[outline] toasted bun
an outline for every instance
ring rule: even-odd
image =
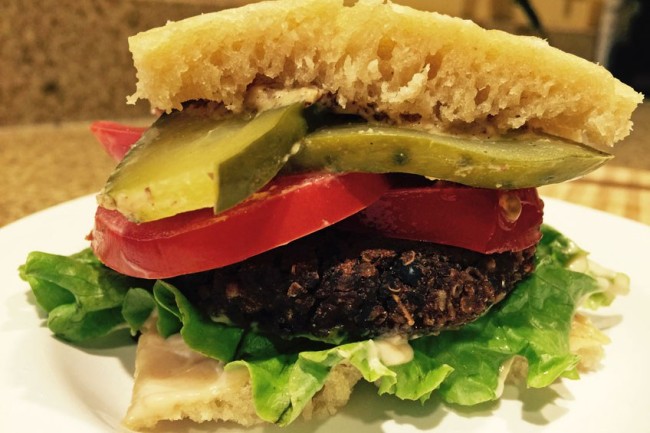
[[[343,0],[279,0],[193,17],[133,36],[129,41],[139,81],[130,101],[147,98],[154,108],[165,110],[180,109],[182,101],[204,99],[220,102],[234,112],[260,109],[260,93],[268,102],[279,104],[287,99],[313,99],[326,95],[340,108],[369,112],[393,123],[445,131],[460,129],[501,133],[524,127],[588,144],[610,145],[626,136],[631,128],[630,115],[643,96],[615,78],[604,68],[551,47],[541,39],[485,30],[471,22],[434,13],[418,11],[378,0],[361,0],[353,7],[343,6]]]

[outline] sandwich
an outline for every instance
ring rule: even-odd
[[[148,100],[158,116],[149,128],[140,129],[99,122],[92,129],[119,162],[100,194],[89,249],[69,257],[33,252],[20,271],[48,316],[48,326],[59,337],[74,344],[128,329],[138,340],[133,397],[123,424],[134,430],[150,429],[163,420],[232,421],[245,425],[267,422],[285,426],[300,417],[329,416],[346,404],[357,381],[374,382],[379,393],[424,402],[434,394],[445,402],[470,406],[499,398],[508,375],[536,389],[597,368],[607,338],[577,309],[606,305],[628,288],[626,277],[593,264],[568,238],[543,223],[543,203],[535,188],[585,175],[612,158],[605,149],[630,134],[632,113],[643,97],[599,66],[552,48],[544,40],[485,30],[471,22],[377,0],[360,0],[349,7],[341,0],[278,0],[192,17],[135,35],[129,41],[139,81],[129,101]]]

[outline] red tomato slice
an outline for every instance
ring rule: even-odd
[[[351,217],[351,222],[373,232],[390,237],[432,242],[460,247],[483,253],[490,253],[522,250],[537,243],[541,237],[540,228],[543,215],[543,203],[534,188],[515,190],[497,190],[473,188],[442,182],[438,182],[430,186],[393,189],[384,194],[379,200],[361,212]]]
[[[161,220],[138,224],[130,222],[116,211],[98,208],[91,240],[92,248],[103,263],[121,273],[142,278],[165,278],[203,271],[232,264],[309,234],[341,220],[363,209],[378,199],[390,187],[384,175],[349,173],[345,174],[316,174],[294,175],[277,178],[261,191],[236,207],[215,216],[210,208],[185,213]]]
[[[96,121],[91,124],[90,129],[97,139],[102,145],[107,153],[116,161],[120,161],[132,146],[142,135],[147,128],[123,125],[115,122],[105,121]]]

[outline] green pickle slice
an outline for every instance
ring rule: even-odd
[[[307,135],[309,111],[303,110],[304,104],[299,103],[263,112],[255,116],[231,116],[225,118],[204,107],[189,108],[161,116],[128,153],[109,178],[98,199],[100,205],[109,209],[116,209],[133,222],[146,222],[201,208],[214,207],[215,213],[229,209],[249,197],[264,186],[286,165],[286,171],[328,171],[333,172],[408,173],[455,182],[475,187],[511,189],[533,187],[560,182],[581,176],[597,168],[612,158],[610,154],[560,138],[533,134],[521,134],[495,138],[479,138],[471,136],[450,136],[403,128],[359,123],[325,127]]]
[[[581,176],[597,168],[612,158],[610,154],[572,142],[554,137],[531,134],[490,139],[482,139],[466,136],[447,136],[403,128],[362,124],[355,124],[319,130],[305,137],[300,151],[290,159],[291,170],[325,170],[333,172],[347,172],[351,171],[381,173],[395,172],[416,174],[438,179],[442,179],[476,187],[511,189],[533,187],[560,182]]]
[[[110,209],[116,209],[132,221],[145,222],[160,219],[191,210],[214,206],[216,212],[221,212],[241,202],[268,183],[286,163],[289,157],[298,151],[300,140],[307,132],[307,125],[302,113],[303,103],[288,106],[263,112],[256,116],[235,116],[223,118],[208,110],[190,108],[161,116],[128,153],[109,178],[98,199],[100,205]]]

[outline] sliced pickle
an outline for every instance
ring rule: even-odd
[[[267,111],[255,116],[235,116],[223,118],[206,109],[190,108],[161,116],[128,153],[112,174],[98,199],[100,205],[109,209],[116,209],[132,221],[141,222],[156,220],[187,211],[214,206],[216,212],[221,212],[244,200],[271,180],[284,165],[290,156],[298,150],[299,140],[306,134],[307,126],[302,114],[302,103]]]
[[[346,172],[351,171],[381,173],[395,172],[416,174],[438,179],[447,180],[475,187],[513,189],[538,186],[565,181],[585,174],[597,168],[610,159],[611,155],[586,146],[553,137],[530,134],[490,139],[440,135],[403,128],[357,124],[320,130],[305,137],[300,151],[290,159],[290,170],[325,170],[335,172]]]

